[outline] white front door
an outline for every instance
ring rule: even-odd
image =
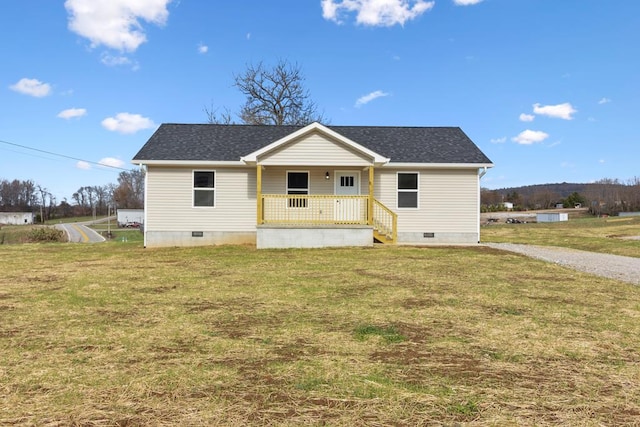
[[[335,194],[342,196],[351,196],[360,194],[360,173],[356,171],[340,171],[334,173],[335,187]],[[335,201],[335,220],[341,222],[353,222],[360,220],[360,200],[356,199],[351,199],[337,198]]]

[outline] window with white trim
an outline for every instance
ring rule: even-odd
[[[287,173],[287,188],[286,190],[288,195],[309,195],[309,172],[300,172],[292,171]],[[287,205],[291,208],[307,208],[307,198],[297,197],[290,197]]]
[[[397,208],[418,208],[418,190],[419,174],[414,172],[409,173],[403,172],[397,172]]]
[[[193,207],[215,207],[215,171],[193,171]]]

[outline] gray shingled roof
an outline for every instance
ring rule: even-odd
[[[245,156],[302,128],[301,126],[220,125],[215,124],[162,124],[135,156],[133,160],[139,162],[154,160],[174,160],[239,161],[241,157]],[[387,127],[365,126],[326,126],[332,130],[357,143],[389,159],[393,163],[471,163],[490,164],[491,162],[459,127]]]

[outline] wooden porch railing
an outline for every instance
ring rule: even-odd
[[[373,208],[373,225],[376,239],[384,243],[393,243],[397,241],[397,214],[381,203],[378,200],[374,199]]]
[[[263,194],[263,207],[262,218],[264,224],[367,224],[367,196],[310,195],[285,195]]]
[[[397,215],[374,198],[373,211],[369,214],[369,196],[309,195],[295,195],[261,194],[261,212],[258,217],[260,224],[307,225],[327,225],[336,224],[359,225],[373,225],[375,238],[386,243],[392,243],[396,241],[397,235]]]

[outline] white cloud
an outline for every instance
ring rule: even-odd
[[[144,129],[154,128],[155,124],[151,119],[143,117],[139,114],[123,113],[119,113],[114,117],[109,117],[103,120],[101,124],[105,128],[111,131],[114,131],[125,134],[131,134]]]
[[[505,143],[507,139],[507,137],[502,137],[500,138],[496,138],[490,139],[490,142],[493,143]]]
[[[136,69],[138,68],[137,64],[134,64],[131,59],[127,57],[122,55],[118,55],[114,56],[106,52],[102,52],[100,61],[105,65],[110,66],[119,66],[132,65],[133,68]]]
[[[562,140],[558,140],[548,145],[549,148],[551,148],[562,144]]]
[[[606,104],[611,102],[611,99],[605,97],[601,98],[598,102],[598,104],[603,105],[601,104]]]
[[[532,115],[523,113],[519,115],[519,120],[525,122],[530,122],[534,121],[535,117],[536,116]]]
[[[538,103],[533,105],[533,111],[535,114],[542,115],[554,118],[560,118],[566,120],[571,120],[573,119],[572,115],[578,111],[569,103],[565,103],[556,105],[551,105],[543,106]]]
[[[91,165],[87,162],[83,161],[79,161],[75,164],[78,169],[87,170],[91,169]]]
[[[98,162],[102,165],[113,167],[120,168],[126,164],[122,160],[115,158],[109,157],[107,157],[102,159]]]
[[[321,2],[324,19],[333,21],[337,23],[342,23],[341,17],[346,14],[352,13],[356,13],[356,20],[357,24],[372,26],[383,26],[404,25],[405,22],[414,19],[433,8],[435,1],[415,0],[322,0]]]
[[[37,97],[43,97],[48,96],[51,92],[51,86],[36,79],[22,78],[15,84],[10,86],[10,89],[23,94],[32,96]]]
[[[474,5],[479,3],[483,1],[484,0],[453,0],[455,5],[464,6],[470,5]]]
[[[250,32],[246,34],[246,39],[249,40],[250,40],[252,35],[251,34]]]
[[[60,112],[57,116],[57,117],[65,119],[69,119],[74,118],[85,116],[87,114],[87,110],[83,108],[70,108],[72,109],[67,109]]]
[[[355,106],[357,108],[358,108],[378,98],[383,97],[389,96],[389,93],[384,92],[380,90],[375,91],[361,97],[356,101]]]
[[[204,54],[208,52],[209,47],[203,44],[199,44],[198,47],[198,51],[200,54]]]
[[[147,40],[143,27],[140,20],[162,26],[166,23],[169,14],[166,5],[172,0],[66,0],[65,7],[69,15],[68,29],[90,40],[92,48],[101,45],[122,51],[133,52],[143,43]]]
[[[532,145],[530,144],[541,142],[548,138],[550,136],[546,133],[541,131],[525,130],[515,137],[512,138],[512,141],[516,142],[522,145]]]

